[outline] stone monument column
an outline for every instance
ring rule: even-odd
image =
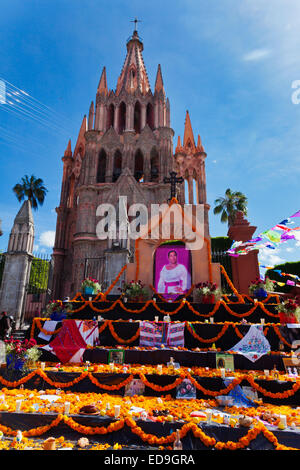
[[[16,217],[11,231],[8,245],[8,249],[5,255],[5,263],[1,288],[0,293],[0,311],[5,311],[15,319],[17,329],[21,326],[23,309],[26,291],[26,287],[29,281],[32,260],[33,256],[32,254],[34,238],[34,224],[30,200],[26,200],[23,204]]]
[[[236,257],[231,257],[233,284],[240,294],[248,294],[249,292],[248,288],[250,283],[258,277],[259,277],[258,250],[252,250],[247,255],[243,255]],[[239,211],[236,215],[234,222],[229,228],[227,234],[230,239],[234,241],[240,241],[245,242],[251,239],[256,229],[256,226],[250,226],[250,224],[244,217],[243,213]]]

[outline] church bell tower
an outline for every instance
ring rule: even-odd
[[[63,158],[63,175],[60,204],[57,208],[57,219],[56,238],[53,253],[54,264],[53,297],[69,296],[79,291],[81,282],[86,275],[91,275],[103,283],[104,288],[110,285],[134,249],[134,244],[128,240],[101,240],[97,237],[96,230],[98,220],[96,212],[100,204],[109,203],[118,208],[119,196],[127,196],[127,206],[137,203],[142,203],[150,210],[151,204],[159,204],[167,202],[169,195],[169,185],[163,182],[174,168],[173,143],[174,133],[170,124],[170,104],[165,92],[161,66],[158,65],[154,89],[151,89],[143,57],[143,42],[135,28],[132,35],[127,39],[125,60],[114,90],[108,88],[106,66],[102,71],[95,98],[90,104],[88,113],[84,117],[73,153],[69,142]]]

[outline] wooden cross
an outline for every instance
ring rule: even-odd
[[[164,177],[164,183],[168,183],[170,184],[171,194],[169,201],[173,199],[171,198],[176,198],[177,193],[176,186],[177,183],[181,184],[184,182],[184,178],[182,177],[177,177],[177,173],[175,171],[171,171],[170,173],[170,177]]]

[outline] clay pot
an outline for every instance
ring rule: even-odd
[[[252,418],[251,418],[247,416],[243,416],[239,418],[239,425],[245,427],[249,428],[251,426],[252,422]]]
[[[43,446],[43,450],[56,450],[56,441],[54,437],[50,437],[44,441]]]

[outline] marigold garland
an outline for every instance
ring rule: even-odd
[[[164,386],[154,384],[147,379],[143,373],[139,371],[134,374],[130,374],[125,380],[116,385],[109,385],[101,384],[89,371],[83,371],[78,377],[71,381],[67,382],[58,382],[51,380],[43,370],[37,369],[18,381],[10,382],[0,376],[0,383],[6,387],[15,388],[25,383],[36,375],[38,375],[46,381],[49,384],[57,388],[69,388],[87,377],[90,379],[93,384],[100,388],[111,391],[120,389],[125,386],[133,379],[134,375],[139,376],[143,383],[148,387],[155,391],[164,392],[172,390],[176,387],[186,378],[187,378],[194,384],[197,389],[201,391],[206,395],[215,397],[219,395],[226,395],[236,386],[240,384],[243,380],[248,381],[249,384],[263,395],[271,398],[280,399],[288,398],[294,395],[300,388],[300,380],[296,381],[288,391],[274,393],[265,389],[256,383],[254,378],[249,374],[243,374],[233,380],[228,386],[221,390],[215,391],[209,390],[204,387],[187,371],[180,374],[171,384]]]
[[[190,334],[196,339],[200,342],[205,343],[212,343],[218,341],[225,334],[227,330],[230,325],[233,327],[236,334],[241,340],[244,336],[238,329],[238,325],[232,322],[224,322],[222,329],[216,337],[209,339],[205,339],[199,336],[194,329],[191,322],[185,322],[187,328]],[[117,334],[113,325],[113,320],[105,320],[103,324],[98,329],[100,335],[108,325],[111,334],[116,341],[120,344],[129,344],[137,340],[140,334],[140,328],[138,328],[135,334],[131,338],[127,339],[123,339]],[[54,331],[49,331],[43,328],[41,324],[41,320],[45,321],[48,319],[35,318],[32,325],[31,332],[31,339],[34,335],[35,326],[46,335],[50,335],[55,334],[59,332],[61,328]],[[264,335],[267,336],[269,329],[273,328],[279,339],[290,348],[292,348],[292,346],[282,335],[277,325],[272,323],[265,325],[264,331]],[[214,323],[215,326],[218,323]]]
[[[114,309],[118,305],[125,311],[129,313],[139,314],[146,310],[149,305],[153,305],[156,310],[161,313],[165,315],[174,315],[180,311],[185,305],[196,315],[202,317],[208,317],[212,316],[217,312],[221,305],[223,305],[229,314],[240,318],[250,316],[259,306],[266,315],[271,316],[275,318],[279,318],[279,314],[275,314],[266,309],[266,308],[262,302],[256,302],[252,308],[247,312],[240,314],[234,312],[224,300],[217,301],[212,311],[207,314],[202,314],[197,311],[188,300],[185,299],[185,298],[180,301],[178,307],[173,311],[166,311],[158,306],[156,302],[152,299],[145,302],[145,304],[139,309],[131,309],[125,306],[124,302],[121,301],[121,298],[117,298],[109,307],[100,309],[95,306],[93,301],[88,300],[84,301],[83,305],[76,309],[72,310],[72,314],[76,313],[82,310],[88,306],[94,311],[98,313],[106,313]]]
[[[208,343],[213,343],[219,340],[225,333],[228,330],[229,324],[224,324],[223,328],[221,330],[218,335],[213,338],[209,339],[205,339],[199,336],[194,329],[194,327],[188,322],[186,322],[186,326],[188,330],[192,335],[194,338],[201,342]]]
[[[126,423],[131,432],[139,437],[145,442],[151,445],[161,445],[172,444],[176,438],[176,433],[175,431],[167,436],[160,437],[146,432],[140,427],[132,417],[127,416],[111,423],[106,426],[97,426],[93,427],[83,425],[75,421],[72,417],[62,414],[58,414],[50,424],[27,430],[23,432],[23,437],[35,437],[43,435],[52,428],[57,427],[62,421],[73,430],[81,434],[88,435],[104,435],[122,430]],[[292,448],[279,444],[277,437],[270,431],[266,427],[263,423],[255,423],[254,427],[248,430],[247,434],[243,436],[236,442],[229,441],[225,442],[218,441],[213,437],[208,436],[196,423],[190,422],[183,425],[178,432],[182,440],[189,432],[193,433],[194,437],[200,439],[206,447],[213,447],[217,450],[237,450],[247,448],[252,441],[261,433],[264,435],[267,440],[273,444],[276,450],[287,450]],[[17,431],[0,424],[0,429],[5,435],[12,436],[16,436]]]
[[[118,343],[125,344],[129,344],[135,341],[140,335],[140,329],[138,326],[137,332],[130,338],[126,340],[119,337],[115,330],[111,320],[109,322],[108,320],[108,325],[110,332],[113,337]]]
[[[228,284],[232,290],[233,292],[237,297],[240,301],[241,303],[245,303],[245,302],[241,294],[239,294],[237,290],[234,286],[227,273],[223,265],[220,264],[220,267],[221,271],[225,278]]]

